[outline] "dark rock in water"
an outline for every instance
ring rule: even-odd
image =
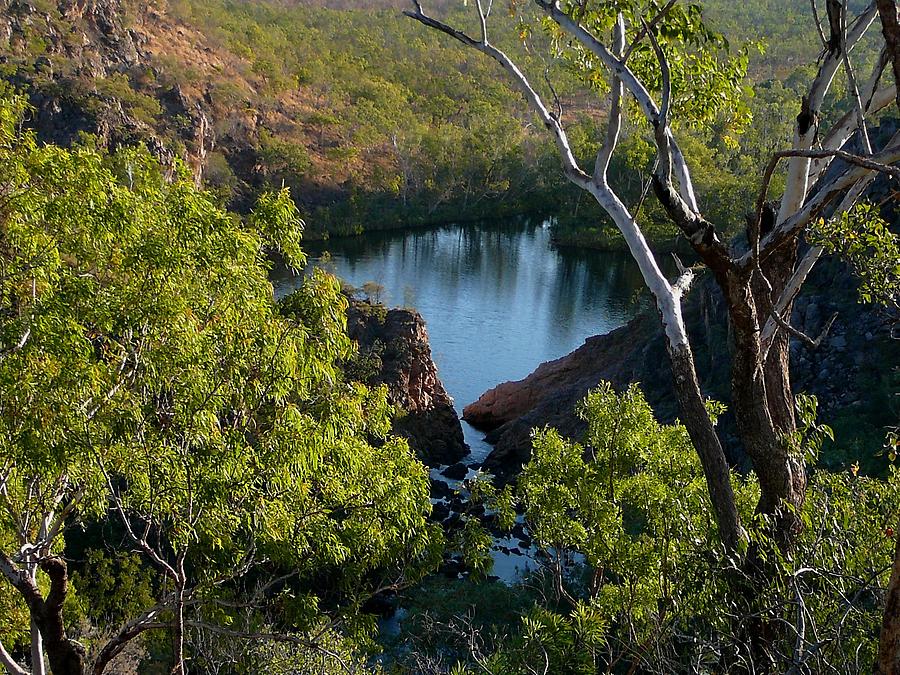
[[[430,484],[431,487],[430,492],[430,497],[437,499],[448,499],[453,497],[455,493],[451,487],[444,481],[431,479]]]
[[[373,614],[386,618],[392,616],[396,610],[398,605],[396,594],[392,592],[383,592],[369,598],[363,605],[363,609],[366,613]]]
[[[450,398],[439,379],[436,366],[432,359],[425,322],[417,312],[404,309],[386,310],[383,306],[351,299],[348,311],[348,335],[360,345],[360,355],[346,367],[349,376],[371,385],[387,384],[389,401],[401,407],[404,413],[394,421],[394,431],[407,439],[419,458],[430,466],[456,463],[468,452],[461,425]]]
[[[468,467],[461,462],[458,462],[450,466],[440,473],[442,475],[453,480],[460,480],[464,479],[468,472]]]
[[[456,579],[459,575],[464,573],[466,570],[465,566],[462,560],[458,558],[447,558],[442,564],[440,568],[440,573],[453,579]]]
[[[432,505],[431,520],[439,523],[449,517],[450,513],[450,507],[445,503],[439,502]]]
[[[581,438],[586,424],[574,414],[575,405],[603,379],[621,390],[636,381],[661,422],[672,422],[678,414],[662,332],[658,318],[649,315],[636,317],[626,325],[607,334],[588,338],[582,346],[565,357],[543,364],[523,380],[499,384],[464,409],[463,418],[489,432],[486,439],[495,446],[483,464],[484,470],[495,475],[501,484],[512,479],[530,456],[530,432],[534,427],[553,426],[569,438]],[[890,405],[877,385],[886,364],[899,362],[900,346],[890,338],[890,318],[876,308],[859,304],[847,266],[833,258],[824,258],[813,270],[806,290],[795,302],[792,323],[808,334],[817,335],[830,315],[839,313],[830,337],[820,349],[812,350],[793,341],[791,375],[794,391],[816,394],[819,402],[819,418],[827,423],[845,412],[850,401],[861,402],[865,412],[854,409],[854,419],[865,420],[873,433],[891,424]],[[697,285],[686,302],[684,313],[704,394],[728,404],[730,397],[728,327],[726,310],[719,290],[708,280]],[[749,466],[737,440],[733,416],[727,412],[719,421],[728,460],[737,467]],[[839,386],[834,380],[835,373],[841,373]]]
[[[499,524],[499,520],[497,515],[493,513],[487,514],[488,513],[483,513],[477,517],[484,527],[493,532],[498,536],[502,536],[504,533],[500,531]]]
[[[511,535],[516,538],[522,540],[529,538],[526,533],[524,524],[517,522],[513,527],[511,531]]]

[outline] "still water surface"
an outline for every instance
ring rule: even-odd
[[[433,357],[445,386],[459,411],[497,383],[524,378],[541,363],[565,355],[582,344],[587,336],[607,332],[625,323],[646,304],[638,268],[627,254],[553,248],[548,224],[522,221],[491,225],[470,225],[376,233],[357,238],[327,242],[327,252],[309,248],[311,263],[328,269],[357,288],[370,281],[384,286],[380,300],[389,306],[408,306],[420,312],[427,324]],[[472,450],[468,463],[480,461],[490,449],[480,432],[463,423],[465,437]],[[277,284],[284,293],[297,280],[283,277]]]

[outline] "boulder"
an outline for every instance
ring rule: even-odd
[[[460,461],[450,466],[441,472],[441,475],[453,480],[463,480],[468,472],[468,467]]]
[[[346,367],[350,376],[371,385],[386,384],[389,401],[404,411],[394,420],[393,431],[407,439],[419,458],[430,466],[455,463],[467,454],[462,428],[451,399],[440,380],[431,352],[425,322],[416,311],[405,309],[387,309],[380,305],[351,298],[347,314],[349,336],[359,344],[359,356]]]

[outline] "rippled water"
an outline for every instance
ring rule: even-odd
[[[327,242],[327,252],[310,250],[311,263],[326,268],[358,288],[371,281],[384,287],[379,300],[390,306],[408,306],[420,311],[427,324],[433,356],[444,384],[459,411],[497,383],[525,377],[541,363],[564,355],[581,345],[586,337],[612,330],[629,320],[646,301],[637,267],[626,254],[553,248],[548,224],[521,221],[490,225],[469,225],[368,234],[363,237]],[[468,462],[480,461],[490,449],[480,432],[463,423],[466,440],[472,450]],[[287,290],[296,280],[284,276],[277,282],[281,291]]]

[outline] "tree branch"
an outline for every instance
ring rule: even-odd
[[[4,667],[9,675],[29,675],[28,671],[17,663],[5,648],[1,641],[0,644],[0,666]]]
[[[817,348],[827,335],[839,313],[834,313],[824,326],[819,336],[814,339],[789,324],[778,312],[773,310],[770,315],[779,326],[787,331],[794,336],[813,348]]]
[[[822,62],[818,72],[801,104],[801,110],[796,122],[793,148],[797,150],[808,150],[813,147],[817,136],[821,106],[842,61],[844,52],[849,53],[867,31],[875,16],[875,8],[873,3],[857,17],[846,34],[846,40],[834,22],[832,16],[835,10],[830,8],[829,13],[832,34],[828,52]],[[796,156],[789,164],[785,191],[781,201],[777,222],[781,223],[794,215],[802,206],[806,198],[809,184],[810,158],[803,156]],[[838,44],[833,44],[834,39],[838,39]]]
[[[609,117],[606,138],[599,151],[596,159],[593,180],[597,183],[605,182],[612,155],[617,145],[622,123],[622,113],[621,100],[624,88],[620,79],[613,73],[611,85]],[[619,54],[624,47],[625,29],[623,14],[619,13],[617,17],[614,40],[614,48]]]
[[[670,128],[666,125],[660,125],[660,111],[648,90],[623,60],[617,57],[599,40],[589,31],[567,14],[562,11],[557,0],[535,0],[536,4],[558,25],[575,38],[619,78],[635,99],[645,116],[652,126],[661,128],[661,133],[667,140],[671,148],[671,154],[674,161],[674,171],[679,184],[679,191],[682,199],[695,214],[699,213],[690,172]]]
[[[832,155],[845,161],[852,165],[849,169],[821,188],[805,205],[786,220],[778,224],[760,243],[760,255],[764,257],[812,221],[834,197],[853,185],[871,171],[880,172],[896,177],[900,177],[900,168],[890,165],[900,160],[900,144],[893,145],[867,159],[841,150],[796,150],[784,151],[788,157],[815,157]],[[748,265],[753,255],[749,251],[737,262],[742,265]],[[770,165],[780,159],[776,156],[770,161]],[[890,143],[894,143],[898,137],[896,134]]]
[[[414,0],[416,11],[403,11],[405,15],[429,27],[444,33],[460,42],[489,56],[499,63],[511,76],[544,125],[553,135],[562,158],[564,171],[571,181],[583,188],[590,182],[590,178],[579,166],[572,152],[567,135],[558,120],[551,115],[540,96],[534,89],[521,71],[504,52],[483,41],[477,41],[463,32],[425,14],[419,1]]]
[[[886,47],[891,62],[896,89],[896,98],[898,109],[900,109],[900,20],[898,20],[898,11],[896,0],[876,0],[877,8],[882,26],[882,32],[885,39]]]

